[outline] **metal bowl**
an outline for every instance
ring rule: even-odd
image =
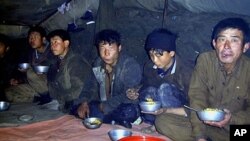
[[[22,70],[27,70],[30,66],[30,64],[28,63],[20,63],[19,65],[18,63],[18,68]]]
[[[48,72],[49,66],[43,66],[39,65],[41,66],[34,66],[34,69],[37,74],[43,74]]]
[[[9,109],[10,105],[10,103],[5,101],[0,101],[0,111],[4,111]]]
[[[33,115],[29,115],[26,114],[19,116],[18,119],[23,122],[27,122],[31,120],[33,120],[34,116]]]
[[[100,118],[94,117],[89,117],[91,118],[87,118],[84,120],[83,121],[84,126],[89,129],[94,129],[99,128],[102,124],[102,120]]]
[[[142,111],[147,112],[153,112],[161,108],[161,102],[157,101],[152,101],[154,102],[140,102],[139,104]]]
[[[219,109],[213,108],[207,108],[203,110],[197,112],[197,114],[200,120],[205,121],[220,121],[224,119],[225,113],[224,111]]]
[[[109,136],[112,141],[117,141],[125,137],[131,136],[132,135],[132,131],[128,130],[120,129],[112,129],[114,130],[110,130],[108,133]]]

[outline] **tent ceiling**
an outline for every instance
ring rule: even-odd
[[[93,11],[98,9],[99,4],[99,0],[0,0],[0,33],[6,34],[12,36],[17,37],[25,35],[29,27],[33,25],[40,25],[44,27],[49,31],[55,28],[66,28],[69,23],[80,21],[82,20],[77,20],[83,15],[85,11],[89,9]],[[152,11],[162,12],[164,8],[164,2],[168,1],[168,10],[175,11],[183,8],[195,13],[211,13],[215,15],[218,13],[230,13],[248,16],[250,16],[250,12],[249,8],[250,2],[249,0],[203,0],[196,1],[198,0],[113,0],[115,8],[132,7],[141,8],[146,9]],[[70,10],[62,14],[58,9],[63,3],[70,3]]]
[[[35,25],[41,23],[56,12],[58,7],[62,5],[65,2],[70,0],[22,0],[0,0],[0,24],[9,25]]]
[[[63,3],[67,3],[73,0],[0,0],[0,25],[18,25],[27,26],[39,24],[45,21],[52,15],[57,12],[57,8],[61,6]],[[250,15],[249,8],[250,0],[242,0],[238,1],[232,0],[201,0],[197,1],[189,0],[167,0],[169,4],[173,3],[181,5],[187,9],[193,12],[214,12],[231,13],[235,13],[245,15]],[[128,6],[128,3],[132,3],[133,6],[138,5],[148,9],[154,10],[160,7],[162,8],[162,4],[166,0],[126,0],[126,2],[123,0],[114,0],[115,3],[119,3],[123,6]],[[81,0],[74,0],[77,1],[83,1]],[[89,2],[89,0],[84,0]]]

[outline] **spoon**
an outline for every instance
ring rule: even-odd
[[[186,105],[184,105],[184,107],[194,111],[197,112],[198,112],[198,110],[193,108]]]

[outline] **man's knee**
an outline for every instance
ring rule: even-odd
[[[175,141],[192,141],[193,139],[191,136],[191,134],[192,130],[191,125],[187,118],[180,116],[172,114],[164,114],[157,116],[155,122],[155,126],[158,132],[170,138]]]
[[[10,87],[5,90],[5,94],[7,101],[12,102],[32,102],[34,97],[33,91],[29,91],[26,89],[21,89],[24,87],[21,87],[22,85],[18,86],[14,86]]]

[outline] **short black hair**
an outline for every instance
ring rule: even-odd
[[[43,27],[39,26],[33,26],[35,27],[31,27],[28,32],[28,38],[29,36],[32,32],[38,32],[41,36],[42,37],[46,37],[47,34],[46,33],[45,29]]]
[[[54,38],[52,37],[59,36],[63,41],[67,40],[70,41],[70,37],[69,33],[65,30],[61,29],[57,29],[49,33],[48,38],[49,39]]]
[[[5,35],[0,33],[0,42],[4,44],[6,48],[7,47],[10,46],[10,38],[9,37]]]
[[[102,42],[111,44],[116,43],[118,46],[121,45],[121,35],[116,31],[112,29],[106,29],[102,30],[96,34],[95,41],[95,46],[98,47],[101,42],[102,44]]]
[[[249,32],[250,32],[249,29],[250,31],[248,24],[244,19],[240,18],[236,18],[238,17],[234,18],[227,18],[220,21],[216,24],[213,30],[212,36],[212,40],[215,39],[217,39],[218,35],[220,32],[229,28],[232,28],[237,29],[241,31],[242,31],[243,35],[243,42],[246,43],[250,41]]]

